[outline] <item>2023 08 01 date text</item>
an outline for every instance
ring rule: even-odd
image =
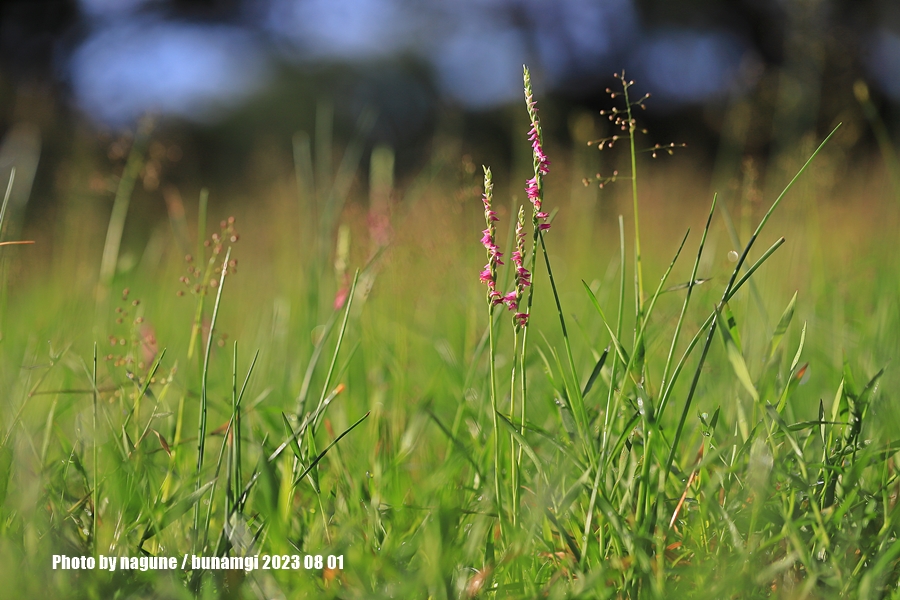
[[[302,569],[309,570],[320,570],[324,568],[332,570],[343,570],[344,566],[344,559],[343,555],[302,555],[263,555],[260,557],[262,570],[281,570],[285,569],[296,570]]]

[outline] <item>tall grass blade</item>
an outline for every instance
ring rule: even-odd
[[[759,395],[742,354],[739,344],[739,338],[735,339],[736,327],[726,326],[718,327],[726,350],[727,357],[739,381],[751,396],[755,402],[759,402]],[[732,315],[731,319],[725,318],[725,323],[734,323]],[[722,312],[717,312],[717,319],[722,320]]]
[[[134,187],[144,163],[144,152],[152,127],[150,120],[145,120],[140,124],[117,188],[110,217],[100,265],[100,271],[101,297],[105,295],[107,289],[111,283],[116,270],[121,242],[130,202]]]
[[[660,415],[664,412],[668,397],[665,391],[669,383],[669,376],[675,351],[685,319],[692,296],[693,290],[698,281],[697,277],[699,268],[711,223],[717,204],[718,195],[714,194],[706,222],[703,231],[689,281],[687,285],[687,291],[675,329],[661,378],[660,387],[663,393],[658,410]]]
[[[201,490],[202,470],[204,459],[207,430],[208,394],[208,383],[209,363],[221,299],[230,259],[231,248],[229,247],[222,265],[221,277],[217,287],[217,292],[209,329],[201,377],[201,392],[198,429],[198,450],[196,468],[196,491]],[[200,506],[198,502],[194,508],[194,550],[200,539]]]
[[[343,344],[344,337],[348,323],[355,294],[356,287],[359,279],[360,272],[357,269],[348,296],[343,318],[331,362],[322,387],[322,391],[316,409],[317,416],[325,406],[325,401],[329,390],[339,354]],[[317,431],[319,422],[318,416],[313,422],[312,429],[313,434]]]
[[[608,356],[609,352],[608,346],[602,353],[590,375],[582,391],[582,397],[586,397],[593,387],[596,380],[600,374]]]
[[[339,435],[327,446],[319,453],[299,476],[294,479],[293,485],[296,485],[321,461],[331,448],[335,446],[342,438],[348,434],[359,425],[367,418],[369,417],[371,411],[369,411]]]
[[[769,361],[774,357],[775,353],[781,342],[791,322],[794,313],[798,292],[795,292],[779,320],[772,337],[770,344],[768,355]]]

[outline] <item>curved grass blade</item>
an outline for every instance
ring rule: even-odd
[[[370,415],[370,411],[369,411],[332,441],[325,449],[317,455],[306,469],[294,480],[293,485],[297,485],[324,457],[332,447],[336,445],[340,440],[360,424]]]
[[[473,467],[480,480],[483,480],[483,476],[477,462],[474,459],[468,449],[440,420],[433,412],[430,408],[426,408],[425,411],[438,427],[462,453],[465,458]]]
[[[582,283],[592,303],[599,315],[610,336],[612,343],[623,366],[629,364],[629,355],[620,342],[617,336],[609,324],[604,312],[592,291],[586,281],[582,280]]]
[[[591,373],[586,383],[582,392],[582,396],[586,397],[591,390],[605,363],[609,352],[609,347],[606,347]]]
[[[752,397],[755,402],[759,402],[759,395],[754,384],[743,356],[739,344],[739,338],[735,338],[737,330],[736,323],[729,309],[725,317],[725,326],[718,328],[724,343],[728,360],[740,382]],[[717,315],[717,320],[722,320],[722,313],[720,310]],[[727,311],[727,303],[723,309]]]
[[[781,396],[777,405],[777,412],[781,413],[785,407],[788,399],[799,384],[806,372],[808,367],[808,363],[798,370],[798,365],[805,342],[807,325],[804,323],[801,333],[800,341],[789,371],[790,374],[788,382],[785,386]]]
[[[215,478],[200,487],[189,495],[174,502],[169,506],[158,521],[149,523],[141,537],[140,546],[148,539],[165,528],[186,513],[193,507],[199,506],[200,500],[216,481]]]
[[[316,417],[313,419],[311,427],[313,434],[317,431],[323,409],[326,405],[325,403],[331,380],[334,374],[337,361],[343,342],[344,337],[348,323],[351,310],[360,273],[357,269],[348,296],[343,320],[339,332],[332,360],[322,388],[322,392],[316,410]]]
[[[798,292],[795,292],[777,324],[771,340],[768,356],[769,360],[773,358],[790,324],[794,313]]]
[[[505,425],[510,432],[512,436],[532,461],[540,477],[544,479],[544,472],[540,460],[529,443],[516,428],[514,424],[504,415],[498,412],[497,414],[501,423]]]

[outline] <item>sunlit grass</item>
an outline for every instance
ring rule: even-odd
[[[887,597],[896,592],[900,547],[896,533],[896,411],[890,402],[898,381],[889,363],[900,349],[896,233],[899,209],[875,176],[826,183],[841,157],[826,145],[769,217],[768,209],[818,146],[797,150],[791,174],[773,168],[763,184],[744,171],[743,189],[722,189],[716,200],[686,151],[660,163],[627,148],[615,185],[583,188],[576,161],[591,160],[583,148],[547,147],[553,168],[542,183],[543,209],[553,211],[551,230],[534,234],[524,263],[534,273],[527,329],[516,332],[509,312],[487,306],[477,276],[484,259],[478,177],[459,156],[438,154],[415,181],[394,190],[390,149],[373,152],[368,204],[356,177],[363,145],[357,140],[332,164],[329,113],[322,107],[314,139],[298,134],[292,147],[298,188],[275,181],[265,202],[241,208],[212,196],[172,218],[162,253],[115,272],[92,214],[62,224],[72,245],[36,253],[57,229],[38,230],[34,246],[0,247],[10,278],[2,321],[0,385],[8,391],[0,431],[0,574],[17,595],[104,597],[127,595],[266,597]],[[51,569],[53,555],[182,556],[343,555],[343,569],[84,573]],[[535,163],[516,175],[494,173],[498,244],[507,264],[497,270],[498,289],[511,290],[512,227]],[[181,230],[193,235],[189,262],[175,235]],[[526,145],[529,116],[523,109],[521,143]]]

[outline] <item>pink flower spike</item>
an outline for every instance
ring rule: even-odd
[[[526,181],[526,188],[525,188],[528,199],[539,208],[541,200],[540,199],[540,190],[537,183],[536,179],[533,178]]]
[[[488,262],[479,274],[479,280],[488,286],[487,302],[492,306],[500,304],[504,301],[504,296],[496,288],[496,271],[498,266],[504,264],[500,259],[502,254],[495,242],[496,229],[494,223],[498,221],[497,215],[492,209],[492,190],[493,186],[490,168],[484,167],[484,192],[482,199],[484,210],[486,227],[482,232],[481,243],[486,250]]]
[[[551,224],[547,223],[544,223],[539,225],[539,230],[541,231],[545,231],[550,229],[551,228]]]
[[[534,176],[526,182],[526,193],[534,208],[534,220],[547,219],[546,213],[542,212],[543,189],[542,180],[545,175],[549,174],[550,161],[543,149],[543,141],[542,130],[533,94],[530,73],[525,66],[524,71],[524,87],[526,102],[526,106],[531,126],[528,132],[528,140],[532,143]],[[541,226],[540,229],[545,230],[549,228]]]
[[[526,327],[529,316],[529,313],[516,313],[514,316],[514,320],[519,327]]]

